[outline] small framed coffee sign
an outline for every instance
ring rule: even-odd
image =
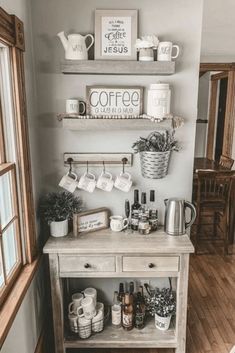
[[[109,223],[110,211],[108,208],[99,208],[87,211],[78,214],[74,214],[73,217],[73,232],[74,236],[77,236],[82,233],[92,232],[95,231],[108,228],[109,227]]]
[[[137,10],[96,10],[95,15],[95,59],[98,60],[102,59],[111,60],[137,60],[137,55],[135,46],[135,42],[137,38]]]
[[[94,116],[122,116],[126,117],[137,116],[142,114],[143,101],[143,87],[137,86],[120,86],[122,87],[114,86],[87,86],[87,114]]]

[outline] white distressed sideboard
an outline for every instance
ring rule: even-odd
[[[175,353],[185,353],[188,285],[189,255],[194,252],[193,246],[187,235],[173,237],[166,234],[161,230],[145,236],[137,233],[114,233],[109,230],[103,230],[98,232],[88,233],[76,238],[71,235],[63,238],[50,238],[44,248],[44,253],[49,254],[54,327],[56,353],[65,353],[67,348],[175,348]],[[108,280],[112,278],[155,278],[157,277],[169,277],[176,278],[177,304],[175,326],[166,332],[162,332],[156,329],[153,322],[141,330],[134,329],[128,332],[121,329],[116,329],[109,325],[105,327],[104,331],[85,340],[66,338],[64,324],[63,291],[63,279],[68,278],[104,278]]]

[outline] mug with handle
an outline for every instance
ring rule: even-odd
[[[113,179],[112,178],[112,174],[108,172],[104,172],[104,170],[100,175],[97,181],[97,188],[101,189],[101,190],[109,192],[112,191],[114,183]]]
[[[77,179],[78,179],[77,175],[73,172],[68,172],[67,174],[63,176],[59,183],[59,186],[72,193],[73,193],[78,185]]]
[[[88,320],[93,318],[96,314],[96,304],[93,299],[92,297],[86,297],[82,300],[81,305],[81,306],[77,308],[77,315],[79,318],[83,317]]]
[[[86,191],[90,193],[91,193],[95,190],[96,184],[95,175],[89,172],[85,172],[81,177],[77,185],[77,187]]]
[[[77,308],[81,306],[81,303],[84,297],[82,293],[74,293],[72,296],[72,302],[69,304],[68,309],[69,314],[77,314]]]
[[[121,172],[119,176],[117,176],[117,177],[114,184],[115,188],[116,188],[124,192],[129,192],[129,191],[131,188],[132,184],[131,175],[129,173],[125,172]]]
[[[110,219],[110,226],[111,230],[115,232],[119,232],[123,230],[128,227],[129,222],[127,218],[123,218],[122,216],[111,216]]]
[[[68,114],[72,114],[81,115],[85,113],[86,111],[86,103],[84,101],[80,101],[77,99],[67,99],[66,102],[66,113]],[[80,107],[82,107],[81,111],[80,108]]]
[[[160,42],[158,46],[157,59],[159,61],[172,61],[172,59],[176,59],[179,55],[180,50],[178,45],[173,45],[173,43],[171,42]],[[174,49],[176,49],[176,54],[174,55],[172,55],[173,48]]]
[[[86,288],[83,292],[84,296],[87,297],[91,297],[96,307],[97,301],[97,290],[94,288],[89,287],[91,288]]]

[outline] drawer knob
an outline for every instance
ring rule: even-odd
[[[154,264],[153,263],[149,263],[148,266],[150,268],[154,268]]]
[[[91,267],[89,263],[87,263],[84,265],[84,269],[85,268],[87,269]]]

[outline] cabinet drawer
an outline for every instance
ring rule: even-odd
[[[116,272],[115,257],[111,256],[87,256],[67,255],[60,255],[59,259],[60,265],[60,272]]]
[[[162,257],[158,256],[160,257],[123,257],[123,271],[129,272],[133,271],[137,272],[138,271],[142,272],[149,271],[147,272],[164,271],[178,271],[179,269],[179,258],[178,256],[172,257]]]

